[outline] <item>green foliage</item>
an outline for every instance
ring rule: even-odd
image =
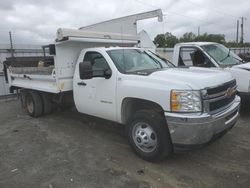
[[[158,47],[163,47],[161,48],[167,47],[171,48],[172,47],[179,42],[178,38],[170,33],[171,32],[168,32],[164,34],[159,34],[155,37],[154,42],[157,46]]]
[[[164,34],[159,34],[154,38],[154,42],[157,46],[158,47],[163,47],[161,48],[166,47],[166,42]]]
[[[245,43],[245,47],[250,47],[250,42],[246,42],[248,43]]]
[[[188,32],[183,34],[183,36],[178,39],[178,38],[169,32],[168,32],[164,34],[158,34],[154,39],[154,43],[159,47],[170,47],[168,48],[174,47],[175,44],[179,42],[196,42],[200,41],[205,42],[214,42],[223,44],[228,47],[250,47],[250,43],[246,43],[242,44],[230,41],[228,42],[226,42],[224,34],[211,34],[205,33],[201,35],[197,36],[192,32]]]
[[[182,42],[189,42],[196,41],[196,35],[195,34],[191,32],[186,32],[188,33],[184,33],[182,37],[180,37],[179,41]]]
[[[167,47],[175,47],[173,46],[179,42],[179,41],[177,37],[173,35],[169,32],[168,31],[165,35],[165,36]]]
[[[237,43],[234,41],[230,41],[226,43],[225,46],[229,48],[233,48],[242,47],[240,48],[245,47],[250,47],[250,43],[246,43],[242,44],[243,43]]]
[[[223,44],[225,44],[226,40],[225,42],[225,35],[223,34],[209,34],[205,33],[196,37],[196,41],[202,41],[211,42],[215,42]]]
[[[238,45],[237,43],[233,41],[230,41],[226,43],[225,46],[229,48],[232,47],[230,48],[239,47],[243,47],[242,44],[239,43]]]
[[[225,35],[221,34],[211,34],[205,33],[201,35],[197,36],[194,33],[190,32],[186,32],[188,33],[184,33],[182,37],[180,37],[180,42],[191,42],[202,41],[211,42],[215,42],[223,44],[225,43]]]

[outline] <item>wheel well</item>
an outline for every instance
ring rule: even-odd
[[[164,111],[160,105],[154,102],[147,100],[135,98],[125,98],[122,103],[121,113],[122,121],[123,124],[127,124],[130,119],[133,115],[137,111],[145,109],[153,110],[163,115],[164,115]]]

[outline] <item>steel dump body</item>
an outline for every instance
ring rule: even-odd
[[[53,60],[53,65],[39,67],[38,63],[43,61],[41,60],[36,62],[31,66],[26,67],[24,64],[22,67],[9,66],[8,71],[8,78],[10,86],[13,86],[22,88],[26,88],[54,93],[69,91],[73,89],[73,76],[77,60],[80,53],[83,49],[92,47],[111,46],[119,46],[122,44],[117,41],[107,41],[110,39],[106,39],[102,41],[90,42],[83,40],[80,38],[69,38],[68,40],[55,43],[55,50],[56,54],[51,57]],[[131,46],[137,43],[135,41],[134,44],[124,43],[124,46]]]
[[[82,50],[87,48],[104,47],[135,47],[133,46],[142,47],[139,40],[148,39],[144,32],[141,39],[137,32],[137,26],[136,21],[154,17],[158,17],[158,21],[162,21],[162,13],[160,9],[156,10],[115,19],[84,27],[77,29],[71,29],[59,28],[57,31],[57,35],[56,42],[51,46],[54,46],[54,53],[50,55],[51,62],[48,66],[43,58],[38,60],[31,65],[27,66],[28,63],[19,66],[19,60],[13,61],[8,65],[7,73],[9,85],[10,87],[31,89],[53,93],[58,93],[73,90],[73,76],[77,60]],[[49,58],[45,56],[44,58]]]

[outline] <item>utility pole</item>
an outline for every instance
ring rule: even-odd
[[[242,16],[241,19],[241,32],[240,43],[243,44],[244,42],[244,30],[243,32],[244,24],[244,20],[246,20],[246,18]]]
[[[239,20],[237,20],[237,25],[236,38],[236,43],[238,44],[239,41],[238,41],[239,27]]]
[[[9,31],[10,44],[11,50],[10,48],[11,53],[12,61],[14,57],[14,51],[13,47],[12,36],[11,31]]]
[[[200,26],[198,26],[198,36],[200,36]]]

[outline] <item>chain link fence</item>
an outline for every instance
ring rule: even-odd
[[[13,46],[13,50],[11,50],[10,45],[6,44],[0,44],[0,99],[5,98],[6,98],[11,95],[9,92],[9,87],[5,80],[5,77],[3,71],[3,62],[7,57],[11,57],[12,56],[11,51],[13,51],[13,56],[15,57],[34,56],[42,56],[43,54],[43,50],[41,46],[42,45],[15,45]]]

